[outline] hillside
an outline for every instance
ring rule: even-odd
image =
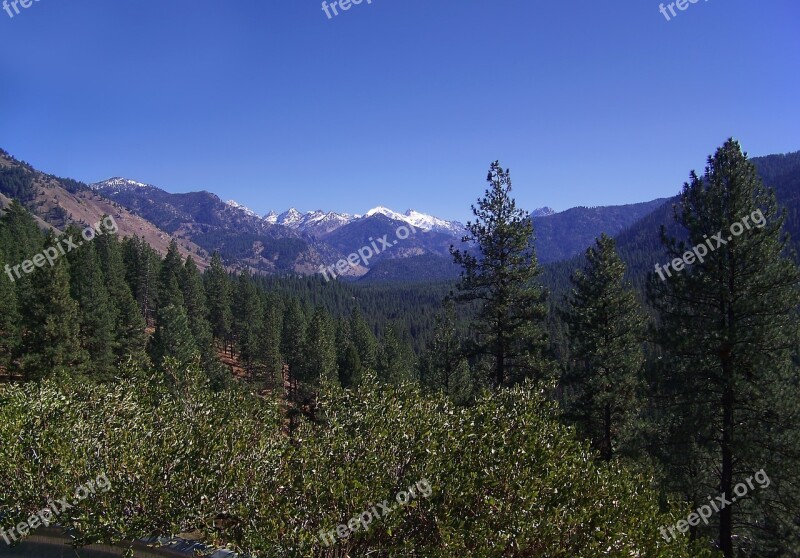
[[[127,237],[137,235],[162,254],[166,253],[171,237],[169,233],[155,225],[151,221],[96,193],[83,183],[46,174],[16,159],[0,148],[0,193],[4,198],[0,200],[5,208],[11,198],[16,198],[36,217],[43,228],[50,226],[60,230],[72,223],[84,227],[97,222],[105,215],[112,215],[118,226],[120,236]],[[178,245],[183,256],[192,255],[201,268],[208,264],[208,252],[187,238],[179,238]]]

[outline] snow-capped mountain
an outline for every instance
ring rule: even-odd
[[[370,216],[376,214],[381,214],[393,220],[409,223],[416,228],[426,231],[430,231],[439,232],[453,236],[459,237],[463,235],[464,231],[464,225],[456,221],[448,221],[426,214],[409,209],[405,213],[401,214],[384,207],[380,206],[368,211],[365,215]]]
[[[264,221],[315,235],[324,235],[359,218],[359,215],[342,214],[333,212],[325,212],[321,210],[310,211],[303,214],[295,208],[291,208],[283,213],[278,214],[274,211],[270,211],[263,218]]]
[[[464,225],[457,221],[449,221],[409,209],[403,214],[404,220],[416,227],[428,231],[440,232],[458,237],[463,236],[465,229]]]
[[[115,177],[97,183],[89,184],[90,188],[94,190],[113,190],[120,192],[145,188],[155,188],[154,186],[128,179],[119,177]]]
[[[532,211],[531,214],[532,217],[544,217],[556,214],[556,211],[549,207],[545,207],[539,208]]]
[[[224,203],[229,206],[244,212],[250,216],[254,217],[258,217],[258,214],[249,208],[245,206],[240,204],[234,200],[229,200]]]
[[[395,221],[408,223],[420,230],[438,232],[458,237],[464,234],[464,226],[456,221],[448,221],[426,214],[412,210],[408,210],[402,214],[382,206],[378,206],[370,210],[363,215],[331,212],[319,210],[302,213],[293,207],[281,214],[271,211],[263,217],[264,221],[317,235],[324,235],[360,219],[366,218],[379,214]]]

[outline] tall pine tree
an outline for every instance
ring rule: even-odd
[[[107,381],[113,378],[116,370],[116,357],[114,352],[116,336],[116,325],[115,314],[97,254],[93,243],[86,243],[77,250],[70,254],[74,259],[71,269],[71,290],[72,296],[79,306],[80,330],[81,343],[91,358],[88,368],[91,377],[101,381]]]
[[[764,468],[772,481],[769,489],[751,490],[715,515],[719,548],[728,558],[754,544],[761,556],[775,556],[789,548],[794,555],[800,548],[798,532],[800,471],[800,415],[797,370],[792,361],[797,345],[800,272],[787,251],[787,238],[782,232],[784,213],[778,210],[773,192],[764,187],[754,167],[735,140],[729,140],[710,157],[703,178],[692,173],[675,210],[675,219],[686,231],[685,241],[662,235],[673,269],[650,277],[650,296],[659,318],[656,336],[668,360],[667,377],[661,393],[666,436],[660,443],[674,483],[696,504],[707,504],[706,497],[722,493],[730,500],[737,484]]]
[[[487,179],[489,186],[484,196],[472,210],[476,220],[467,223],[468,234],[462,240],[466,243],[474,243],[477,252],[470,246],[462,250],[450,249],[455,261],[462,269],[456,300],[469,303],[480,302],[480,308],[473,324],[473,342],[470,350],[471,356],[491,358],[491,382],[494,387],[512,384],[527,378],[539,380],[549,379],[553,371],[553,365],[548,356],[547,334],[543,324],[547,315],[546,292],[538,283],[540,272],[533,246],[533,232],[531,220],[516,204],[511,195],[511,174],[494,161],[490,168]]]
[[[204,275],[204,282],[210,322],[214,339],[223,344],[223,348],[227,348],[231,333],[232,321],[231,304],[232,300],[230,280],[221,260],[219,253],[214,252],[211,263]]]
[[[39,379],[53,375],[78,375],[86,372],[89,356],[81,345],[79,307],[70,294],[70,280],[67,261],[63,258],[56,260],[52,268],[35,270],[32,274],[30,295],[23,316],[23,331],[21,349],[21,366],[26,380]],[[52,245],[57,240],[51,233],[47,240],[47,245]]]
[[[446,300],[442,313],[436,319],[436,326],[433,339],[421,358],[420,367],[420,383],[423,389],[443,392],[456,402],[461,404],[469,402],[474,392],[474,389],[468,362],[464,355],[461,336],[457,328],[457,324],[454,304],[452,300]]]
[[[562,378],[565,415],[579,426],[581,432],[591,440],[593,446],[606,461],[620,451],[631,456],[639,446],[636,441],[644,388],[642,344],[645,332],[646,319],[634,291],[624,279],[625,267],[616,251],[614,240],[603,234],[586,253],[586,266],[572,277],[573,288],[562,315],[569,328],[569,341],[571,357]]]
[[[315,384],[325,381],[338,383],[338,369],[333,322],[330,316],[324,307],[318,305],[309,324],[306,339],[306,353],[305,372],[302,377],[303,381]]]

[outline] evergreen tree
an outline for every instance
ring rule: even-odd
[[[357,306],[352,312],[350,322],[350,327],[353,343],[357,349],[361,366],[367,370],[375,370],[377,366],[378,350],[378,342],[373,332],[365,320]]]
[[[240,359],[245,369],[252,375],[252,366],[258,355],[261,343],[260,335],[263,327],[262,320],[264,311],[261,304],[261,299],[251,279],[249,272],[245,270],[238,277],[234,308],[233,330],[239,349]]]
[[[74,260],[71,270],[71,296],[79,304],[80,333],[81,343],[91,358],[88,370],[92,377],[103,382],[114,378],[116,357],[114,352],[116,333],[115,311],[112,305],[98,257],[93,243],[86,243],[77,250],[70,253]]]
[[[360,384],[363,377],[364,371],[359,355],[359,353],[354,343],[350,342],[346,346],[341,358],[339,360],[339,381],[344,388],[355,388]]]
[[[23,314],[23,331],[21,349],[21,367],[26,380],[39,379],[53,375],[73,375],[85,372],[89,356],[82,347],[80,341],[80,326],[79,307],[70,294],[70,281],[67,261],[59,258],[51,269],[37,269],[31,276],[31,293]],[[51,233],[46,242],[51,246],[55,239]]]
[[[167,253],[161,263],[159,275],[158,300],[158,307],[160,308],[172,305],[177,307],[184,306],[183,294],[181,288],[181,283],[184,273],[183,261],[178,248],[177,241],[173,238],[169,245]]]
[[[0,279],[0,374],[13,373],[14,356],[21,341],[19,329],[19,315],[17,307],[17,297],[13,282],[4,274]],[[2,234],[0,234],[0,272],[4,269],[7,262],[4,256],[5,246]],[[0,221],[0,229],[4,226]]]
[[[210,266],[204,275],[205,290],[209,313],[209,320],[211,324],[214,339],[223,343],[223,347],[227,348],[231,332],[232,315],[231,310],[231,287],[228,275],[223,266],[219,253],[215,251]]]
[[[420,383],[423,388],[429,391],[440,391],[450,396],[453,401],[462,404],[468,402],[473,394],[472,378],[468,362],[464,355],[461,341],[456,324],[455,306],[452,300],[447,300],[441,314],[437,316],[433,339],[420,361]]]
[[[565,415],[578,425],[583,434],[590,439],[594,447],[606,461],[620,451],[630,455],[640,446],[634,444],[644,387],[642,341],[644,337],[645,319],[635,292],[624,280],[625,268],[615,249],[615,241],[604,234],[586,252],[586,269],[577,271],[572,279],[573,289],[562,316],[569,327],[570,363],[562,378]]]
[[[305,351],[307,328],[307,321],[301,305],[298,299],[293,298],[288,301],[284,312],[281,352],[289,369],[290,376],[299,380],[303,374],[307,355]]]
[[[14,200],[9,206],[2,218],[4,231],[7,263],[11,263],[12,267],[17,264],[29,259],[35,254],[41,252],[44,247],[44,238],[35,219],[21,204]],[[20,281],[14,273],[14,281]]]
[[[543,326],[547,313],[545,291],[537,282],[540,271],[533,247],[533,232],[531,220],[522,210],[516,208],[515,200],[511,196],[511,180],[509,172],[495,162],[491,165],[487,179],[489,186],[484,196],[472,210],[476,220],[467,224],[467,234],[462,241],[476,244],[477,254],[470,247],[463,250],[450,249],[455,262],[463,268],[456,300],[462,302],[480,301],[481,305],[474,323],[474,341],[469,351],[472,357],[486,356],[492,359],[492,383],[495,387],[515,383],[525,378],[548,379],[554,367],[547,356],[548,347],[547,334]]]
[[[413,351],[403,335],[397,324],[389,324],[386,328],[379,353],[377,372],[377,378],[386,383],[398,384],[416,379],[415,368],[415,360]]]
[[[363,375],[363,371],[360,357],[354,341],[349,320],[342,318],[338,320],[335,335],[336,335],[337,363],[339,374],[339,381],[342,386],[346,388],[353,388],[360,384]]]
[[[693,503],[707,504],[706,496],[722,493],[730,500],[736,484],[763,468],[772,480],[770,490],[753,490],[715,515],[719,549],[729,558],[754,546],[762,556],[796,554],[800,548],[797,523],[800,449],[797,371],[791,360],[797,345],[800,272],[787,251],[787,237],[782,234],[785,213],[778,211],[773,192],[765,188],[737,142],[730,139],[709,159],[703,179],[693,172],[675,209],[675,220],[686,229],[686,241],[668,237],[662,228],[662,239],[672,261],[672,270],[667,272],[658,265],[650,278],[650,297],[660,316],[656,337],[668,359],[667,376],[659,392],[667,437],[658,441],[675,483]]]
[[[159,281],[158,272],[160,265],[160,257],[144,240],[135,235],[122,241],[122,250],[126,271],[126,280],[147,324],[153,324],[155,320],[158,297],[158,285]]]
[[[32,215],[20,204],[16,200],[11,203],[2,217],[0,231],[0,236],[6,260],[2,270],[4,279],[12,283],[15,301],[15,305],[8,303],[9,311],[13,312],[13,308],[16,307],[20,314],[24,314],[26,308],[32,304],[32,274],[25,274],[21,268],[22,262],[31,258],[36,254],[41,252],[44,247],[44,237]],[[20,354],[15,353],[8,356],[11,362],[17,361]],[[23,328],[15,327],[16,332],[19,337],[24,333]],[[21,348],[20,343],[10,343],[11,347]]]
[[[190,328],[197,345],[205,359],[213,354],[213,348],[211,328],[208,318],[208,311],[203,279],[192,257],[188,256],[185,262],[180,282],[185,308]]]
[[[100,235],[93,241],[105,280],[115,319],[115,329],[116,335],[114,349],[117,365],[125,363],[141,369],[150,364],[146,351],[147,337],[144,317],[125,278],[126,271],[122,253],[122,245],[116,236],[106,230],[106,234]]]
[[[258,359],[263,364],[268,387],[278,386],[282,380],[283,362],[281,351],[281,341],[283,326],[283,303],[279,296],[270,293],[265,299],[263,306],[264,312],[260,337],[259,352]]]
[[[333,329],[333,322],[329,314],[322,306],[317,306],[308,327],[306,342],[306,355],[305,372],[302,379],[307,382],[314,384],[324,381],[332,381],[338,383],[338,372],[335,336]]]
[[[150,352],[153,363],[163,371],[173,374],[182,374],[199,356],[199,350],[196,344],[189,326],[189,321],[183,308],[179,306],[170,305],[159,310],[156,330],[151,340]],[[170,364],[166,364],[169,358]],[[174,364],[175,370],[171,370]]]

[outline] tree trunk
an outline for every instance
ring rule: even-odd
[[[734,394],[733,392],[730,361],[726,359],[723,363],[723,373],[726,380],[722,402],[723,417],[721,450],[722,454],[722,465],[720,489],[726,499],[731,500],[733,492],[733,450],[732,443]],[[720,529],[719,533],[720,547],[725,558],[733,558],[732,523],[733,511],[732,506],[728,505],[720,511]]]

